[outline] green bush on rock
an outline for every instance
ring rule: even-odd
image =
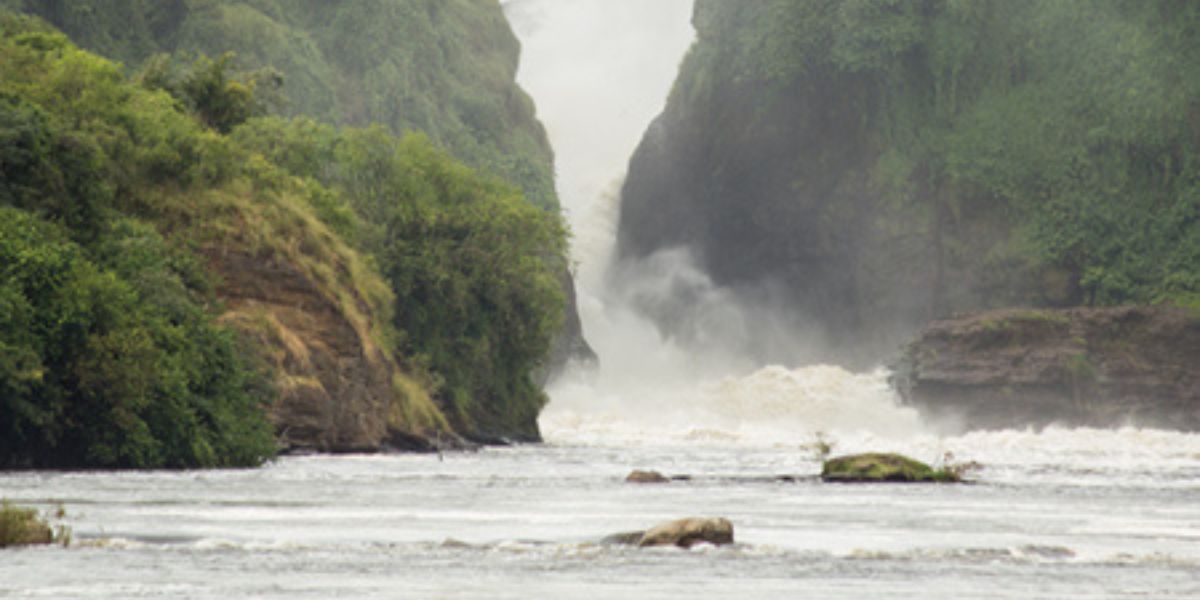
[[[16,506],[5,500],[0,502],[0,549],[13,546],[48,544],[52,543],[59,537],[65,541],[66,537],[65,529],[60,531],[58,536],[46,521],[40,516],[36,510]]]
[[[878,453],[867,453],[838,457],[825,461],[822,468],[821,479],[827,482],[849,483],[864,482],[927,482],[946,483],[961,482],[961,475],[951,468],[935,469],[923,463],[898,454]]]

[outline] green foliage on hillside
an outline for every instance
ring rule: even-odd
[[[234,136],[244,147],[253,148],[294,175],[316,183],[334,194],[311,196],[313,209],[331,226],[372,256],[395,294],[394,322],[403,353],[435,374],[446,410],[463,432],[484,437],[539,437],[532,425],[545,399],[530,375],[544,360],[556,331],[562,326],[564,299],[555,273],[564,268],[565,233],[560,219],[525,202],[519,191],[497,179],[480,175],[450,158],[419,133],[396,139],[380,128],[340,130],[305,119],[287,121],[271,118],[254,120],[236,131]]]
[[[681,193],[713,203],[696,212],[721,217],[688,229],[710,238],[700,242],[718,279],[785,277],[817,318],[833,318],[838,330],[869,329],[906,311],[919,319],[963,309],[1010,304],[1105,304],[1186,301],[1200,293],[1200,41],[1200,5],[1174,0],[1016,0],[767,0],[750,4],[699,0],[696,19],[699,40],[684,63],[664,120],[675,161],[688,166],[672,178],[696,189]],[[649,234],[630,237],[626,249],[647,252]],[[682,212],[663,220],[700,219]],[[706,189],[724,190],[721,197],[706,198]],[[740,239],[743,252],[728,251]]]
[[[120,61],[133,70],[158,53],[171,55],[176,63],[189,64],[194,55],[222,56],[231,51],[242,69],[274,68],[283,76],[284,115],[310,117],[325,122],[363,126],[380,122],[398,136],[406,131],[419,131],[469,165],[519,184],[528,200],[546,209],[556,208],[550,148],[528,97],[514,83],[519,46],[495,0],[358,0],[352,3],[310,0],[3,0],[0,5],[39,15],[67,33],[79,46]]]
[[[232,333],[216,324],[206,277],[192,256],[168,243],[150,226],[119,211],[129,197],[130,173],[121,155],[153,156],[165,131],[155,132],[154,116],[137,116],[134,109],[162,99],[134,91],[111,64],[73,49],[62,35],[39,31],[22,21],[5,18],[0,43],[0,171],[6,175],[0,185],[0,393],[0,466],[58,466],[159,467],[255,465],[274,454],[274,443],[259,406],[264,378],[253,369]]]
[[[256,119],[252,80],[229,70],[227,62],[201,57],[188,68],[163,72],[144,69],[134,84],[114,63],[75,48],[65,37],[29,19],[0,14],[0,271],[0,466],[178,467],[255,465],[274,454],[274,444],[262,410],[272,397],[270,375],[257,368],[259,351],[222,324],[202,253],[232,250],[288,265],[314,283],[365,343],[425,376],[412,380],[397,373],[395,414],[419,414],[434,424],[444,417],[419,403],[435,393],[464,432],[527,425],[545,400],[529,379],[562,315],[562,299],[552,276],[563,260],[564,236],[558,216],[532,207],[517,190],[463,167],[419,135],[398,140],[379,129],[341,130],[304,120]]]

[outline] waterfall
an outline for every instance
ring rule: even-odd
[[[653,438],[791,440],[819,431],[864,429],[888,434],[916,431],[918,425],[914,411],[898,408],[881,372],[861,376],[824,364],[794,369],[766,365],[742,352],[746,336],[776,336],[796,349],[809,342],[793,323],[778,322],[771,315],[787,311],[744,307],[729,291],[716,287],[684,251],[666,251],[638,264],[613,268],[620,188],[630,157],[648,126],[662,110],[679,65],[696,35],[690,24],[693,0],[508,0],[502,5],[523,47],[517,82],[533,97],[555,152],[557,192],[573,234],[572,255],[584,334],[601,359],[598,371],[585,373],[569,372],[547,388],[552,401],[541,418],[543,433],[549,441],[608,441]],[[656,311],[686,322],[687,337],[666,340],[645,314]],[[688,306],[665,304],[664,298],[679,298],[683,290]]]

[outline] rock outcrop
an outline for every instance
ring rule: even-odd
[[[386,439],[389,408],[394,394],[391,381],[394,367],[348,321],[344,313],[303,271],[282,260],[258,257],[239,252],[210,252],[210,265],[222,276],[218,292],[230,311],[225,318],[246,333],[261,337],[262,346],[271,354],[266,358],[276,374],[277,397],[269,413],[285,449],[344,452],[378,450]]]
[[[656,471],[634,470],[626,477],[625,481],[631,483],[669,483],[671,479]]]
[[[821,479],[826,482],[845,483],[867,483],[880,482],[903,483],[931,483],[956,482],[960,480],[957,474],[945,469],[934,469],[926,464],[898,454],[869,453],[832,458],[823,464]]]
[[[895,369],[892,381],[906,402],[920,410],[925,416],[962,429],[1062,425],[1110,426],[1137,425],[1200,431],[1200,314],[1193,310],[1161,306],[1155,307],[1083,308],[1056,310],[999,310],[935,321],[908,347]]]
[[[715,545],[732,544],[734,540],[733,527],[730,521],[724,518],[686,518],[658,525],[647,531],[638,542],[638,547],[661,546],[675,546],[687,548],[699,543],[709,543]]]
[[[705,518],[691,517],[663,523],[645,531],[624,532],[605,537],[601,542],[608,544],[635,545],[639,547],[674,546],[685,548],[701,543],[720,545],[733,544],[734,538],[732,522],[724,518]]]

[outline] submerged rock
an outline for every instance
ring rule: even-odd
[[[671,479],[656,471],[634,470],[626,477],[625,481],[631,483],[668,483]]]
[[[645,535],[645,531],[632,531],[613,534],[600,539],[600,543],[606,545],[637,545]]]
[[[898,454],[876,453],[869,453],[839,457],[825,461],[821,475],[822,481],[844,483],[867,482],[957,482],[961,479],[955,472],[944,469],[935,469],[919,461]]]

